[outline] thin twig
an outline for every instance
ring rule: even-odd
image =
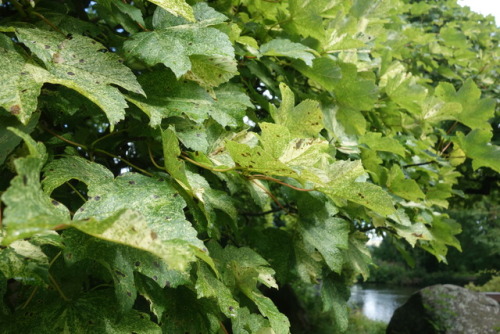
[[[30,14],[32,14],[42,19],[45,23],[51,27],[56,31],[65,36],[67,35],[62,31],[55,25],[47,19],[41,14],[35,11],[30,11]]]
[[[282,211],[282,208],[277,208],[266,211],[254,213],[255,212],[242,212],[240,213],[246,216],[261,216],[266,215],[268,214],[277,212]]]
[[[402,168],[405,168],[417,166],[421,166],[430,164],[437,163],[436,161],[427,161],[429,162],[424,162],[420,163],[410,164],[402,166]]]
[[[79,143],[74,142],[63,137],[56,133],[50,129],[44,126],[42,126],[43,129],[51,134],[55,137],[65,142],[77,147],[80,147],[87,151],[88,150],[87,146]]]
[[[98,152],[109,156],[113,158],[118,159],[131,167],[143,173],[144,174],[152,177],[154,175],[153,174],[135,165],[129,161],[121,157],[108,152],[104,150],[99,149],[95,149],[94,152]]]
[[[71,185],[68,180],[67,182],[65,182],[78,196],[82,199],[84,203],[87,201],[83,195],[72,185]]]
[[[57,282],[49,272],[48,276],[52,283],[54,287],[58,292],[62,299],[66,301],[70,301],[70,299],[66,297],[64,293],[61,289]]]
[[[90,144],[90,147],[94,147],[97,143],[103,140],[108,138],[109,137],[117,134],[123,132],[125,132],[125,130],[118,130],[120,131],[111,132],[97,139]]]
[[[29,297],[26,301],[21,307],[21,309],[25,309],[31,301],[38,290],[39,288],[39,286],[36,286],[33,290]]]

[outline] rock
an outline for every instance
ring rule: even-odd
[[[453,285],[434,285],[420,290],[413,294],[406,303],[395,311],[387,328],[387,334],[479,334],[496,334],[500,332],[500,306],[496,301],[480,293],[470,291],[464,288]]]

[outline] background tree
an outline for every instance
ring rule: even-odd
[[[459,8],[453,1],[433,2],[319,0],[259,1],[250,0],[192,1],[13,1],[1,3],[0,48],[0,161],[2,201],[2,243],[0,267],[3,298],[0,321],[6,332],[269,333],[340,331],[346,330],[348,289],[358,274],[368,278],[371,259],[365,246],[367,230],[383,232],[429,252],[443,262],[449,246],[461,248],[455,236],[461,227],[446,214],[450,198],[468,189],[457,186],[458,180],[481,167],[495,179],[500,168],[500,150],[492,141],[498,83],[498,30],[492,21]]]

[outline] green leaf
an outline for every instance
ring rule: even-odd
[[[2,88],[0,91],[0,106],[19,119],[25,125],[27,125],[32,115],[35,111],[37,107],[37,98],[40,93],[43,83],[38,80],[30,70],[34,65],[26,60],[17,50],[0,47],[0,69],[0,80],[2,83]]]
[[[415,114],[419,114],[423,111],[421,105],[427,96],[428,90],[423,86],[418,84],[416,78],[411,74],[406,72],[405,66],[398,62],[393,62],[382,76],[379,85],[384,88],[387,95],[391,97],[392,100],[402,107]]]
[[[239,86],[232,84],[225,84],[213,90],[214,96],[210,94],[204,89],[195,83],[185,80],[179,81],[167,70],[159,70],[152,72],[146,73],[137,78],[146,91],[147,98],[136,94],[127,96],[128,100],[133,103],[143,111],[150,117],[150,125],[155,128],[161,123],[162,119],[175,116],[186,116],[190,119],[199,124],[211,117],[223,126],[236,126],[242,124],[242,119],[245,114],[245,109],[254,107],[247,95],[243,93]]]
[[[94,219],[75,221],[71,225],[81,231],[94,237],[146,251],[157,256],[163,260],[168,264],[170,268],[181,271],[185,271],[189,263],[195,260],[194,255],[188,246],[188,243],[174,235],[160,236],[153,230],[149,228],[148,223],[141,214],[130,210],[123,210],[106,219],[98,220]],[[183,233],[179,230],[177,234]]]
[[[277,38],[279,39],[274,39],[267,43],[261,45],[260,49],[260,53],[265,56],[283,56],[291,58],[298,59],[302,60],[307,66],[312,66],[312,62],[315,57],[311,52],[312,50],[306,46],[302,44],[293,42],[287,39]]]
[[[196,284],[195,286],[198,298],[215,298],[220,309],[228,318],[234,318],[238,315],[239,305],[234,299],[229,288],[225,286],[222,282],[218,280],[211,269],[201,262],[198,267]]]
[[[14,279],[22,284],[31,285],[44,286],[49,283],[48,271],[49,267],[49,262],[47,257],[43,252],[41,248],[25,240],[13,241],[7,248],[0,250],[0,271],[6,279]]]
[[[463,133],[458,132],[455,142],[465,153],[467,157],[472,158],[472,165],[475,170],[481,167],[488,167],[500,173],[500,146],[489,144],[491,140],[492,136],[491,132],[480,130],[473,130],[466,135],[465,137]]]
[[[307,66],[301,62],[294,62],[293,65],[298,70],[307,77],[324,88],[328,90],[334,90],[338,81],[342,78],[342,71],[337,62],[330,58],[324,57],[320,58],[315,58],[313,61],[312,66]]]
[[[50,195],[54,190],[69,180],[74,179],[83,182],[88,185],[96,185],[105,184],[113,181],[113,173],[102,165],[98,164],[77,156],[69,156],[62,159],[54,160],[45,166],[44,170],[45,174],[42,184],[45,192]]]
[[[185,287],[180,287],[175,289],[165,289],[164,293],[166,297],[166,310],[162,319],[160,320],[162,324],[162,329],[164,333],[216,333],[220,330],[221,322],[217,317],[216,306],[207,299],[197,299],[196,293]],[[175,321],[170,320],[175,318]]]
[[[462,107],[460,111],[456,116],[456,120],[464,124],[472,129],[485,130],[490,130],[491,126],[488,121],[494,116],[495,102],[493,99],[480,99],[481,92],[472,79],[468,78],[464,83],[457,93],[451,84],[442,82],[436,89],[436,95],[445,101],[455,103],[460,103]]]
[[[382,133],[368,132],[359,139],[359,144],[365,144],[373,150],[378,151],[382,151],[394,153],[399,155],[403,157],[405,156],[405,150],[403,146],[396,139],[392,138],[386,136],[382,137]]]
[[[320,252],[329,268],[333,271],[340,273],[344,262],[344,258],[341,250],[348,248],[347,239],[348,241],[349,226],[345,220],[338,218],[333,218],[329,217],[324,220],[317,220],[313,222],[301,224],[301,232],[305,241],[315,248]]]
[[[281,83],[280,85],[280,89],[282,96],[282,102],[280,108],[274,112],[272,116],[278,124],[286,126],[289,130],[291,135],[303,138],[312,137],[316,137],[323,127],[322,114],[318,101],[306,100],[295,106],[295,101],[293,93],[285,84]]]
[[[189,5],[183,0],[147,0],[153,3],[171,13],[176,16],[180,16],[190,21],[194,21],[194,17],[193,8]]]
[[[149,67],[160,63],[170,68],[175,74],[177,78],[189,72],[188,77],[199,82],[204,86],[217,86],[226,81],[237,73],[233,47],[227,35],[214,28],[206,27],[201,24],[182,24],[185,22],[176,22],[166,14],[157,14],[154,20],[155,30],[135,34],[124,43],[124,49],[128,59],[136,59],[142,61]],[[199,7],[201,11],[203,6]]]
[[[30,136],[19,130],[14,128],[8,128],[13,132],[24,140],[30,152],[28,156],[16,159],[14,163],[17,172],[17,176],[12,179],[10,187],[2,194],[2,201],[6,205],[3,222],[5,226],[6,235],[2,243],[8,244],[18,239],[26,238],[38,233],[46,233],[54,227],[65,223],[70,219],[69,212],[65,206],[51,198],[43,192],[40,182],[40,171],[47,158],[46,147],[41,143],[35,142]]]
[[[227,246],[224,250],[214,243],[210,243],[209,247],[214,258],[221,262],[219,267],[226,283],[231,282],[235,282],[237,287],[251,300],[255,303],[261,313],[268,318],[275,333],[288,333],[290,325],[287,318],[282,314],[278,310],[271,300],[261,294],[256,285],[259,282],[269,287],[277,287],[273,277],[274,271],[262,257],[251,249],[246,247],[238,248],[231,246]]]
[[[323,302],[323,307],[324,311],[332,311],[335,321],[334,325],[340,332],[344,332],[347,328],[348,324],[348,310],[347,303],[350,293],[348,288],[337,275],[331,274],[325,278],[322,285],[321,294],[321,298]]]
[[[134,310],[123,314],[117,313],[114,307],[114,297],[109,289],[100,290],[84,293],[70,302],[61,302],[60,298],[55,291],[51,290],[38,292],[35,296],[33,302],[29,303],[27,307],[7,317],[1,316],[0,322],[6,332],[20,331],[26,333],[32,332],[43,333],[60,333],[64,332],[73,333],[117,333],[134,332],[140,334],[161,334],[160,328],[150,320],[148,315]]]
[[[188,189],[191,187],[187,178],[185,169],[185,165],[184,161],[179,158],[181,153],[178,140],[174,131],[170,128],[162,131],[162,140],[164,156],[165,168],[167,172],[181,184],[183,188]]]
[[[22,139],[11,131],[7,129],[11,127],[28,134],[32,132],[37,124],[40,114],[36,113],[30,119],[28,124],[24,125],[19,122],[14,116],[0,116],[0,164],[3,164],[10,153],[18,146]]]
[[[119,25],[129,32],[134,33],[140,30],[140,26],[145,27],[146,25],[144,21],[142,13],[140,9],[132,5],[120,1],[112,0],[98,0],[96,5],[92,7],[101,15],[101,16],[105,18],[108,23],[115,25]]]
[[[271,326],[268,320],[263,317],[259,314],[251,313],[249,312],[248,308],[244,307],[239,310],[237,318],[232,321],[232,329],[235,334],[249,334],[253,333],[262,334],[269,334],[273,333]]]
[[[369,110],[373,108],[378,95],[378,89],[373,78],[367,78],[360,75],[356,66],[352,64],[344,63],[339,63],[338,65],[341,69],[342,75],[341,79],[334,82],[333,87],[333,91],[335,94],[335,98],[340,105],[347,108],[355,110]]]
[[[38,67],[32,67],[27,70],[40,83],[46,82],[63,85],[80,93],[99,106],[106,114],[112,126],[124,118],[125,112],[124,110],[127,106],[125,99],[117,88],[110,85],[116,85],[140,94],[144,94],[134,75],[129,68],[123,65],[117,55],[108,51],[103,45],[90,38],[77,35],[67,38],[58,33],[38,29],[16,28],[16,35],[36,56],[42,60],[48,71]]]
[[[65,246],[63,253],[66,261],[71,269],[86,260],[98,261],[109,272],[109,276],[113,279],[116,299],[122,312],[128,312],[135,303],[138,291],[134,272],[140,273],[150,279],[150,283],[160,289],[169,286],[175,287],[189,282],[189,273],[173,270],[168,266],[172,259],[168,262],[147,250],[143,250],[144,244],[134,248],[134,243],[128,244],[131,240],[129,233],[120,244],[105,240],[100,236],[94,237],[74,229],[68,229],[63,234]],[[159,249],[175,251],[175,246],[162,244]],[[121,237],[117,234],[114,238]],[[144,239],[143,244],[148,241]]]
[[[397,165],[393,165],[390,171],[388,176],[387,185],[391,191],[393,193],[405,199],[412,201],[417,201],[420,199],[424,199],[425,195],[420,188],[416,181],[405,177],[401,168]]]
[[[381,188],[369,182],[357,182],[358,177],[362,177],[365,172],[359,159],[355,161],[339,161],[329,166],[328,174],[330,181],[324,186],[318,187],[319,190],[334,198],[339,197],[362,205],[382,215],[389,215],[395,211],[392,200],[388,193]]]
[[[348,249],[344,251],[345,263],[357,274],[361,274],[365,282],[368,278],[370,273],[370,264],[372,264],[371,254],[370,251],[366,245],[368,238],[364,233],[357,231],[349,235],[349,244]]]

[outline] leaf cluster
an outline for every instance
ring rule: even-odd
[[[485,173],[498,182],[500,152],[492,125],[498,118],[498,30],[491,18],[484,18],[458,6],[454,0],[436,2],[319,0],[260,1],[248,0],[190,1],[181,0],[97,1],[13,0],[0,2],[0,167],[1,216],[0,288],[5,298],[0,304],[0,327],[6,332],[67,333],[262,333],[317,332],[316,318],[331,323],[331,332],[347,330],[349,286],[358,276],[368,278],[371,259],[366,246],[368,232],[391,236],[432,253],[439,261],[445,261],[448,247],[461,248],[456,236],[461,227],[445,212],[454,196],[466,196],[459,181],[470,173]],[[289,303],[283,303],[277,289],[288,292]]]

